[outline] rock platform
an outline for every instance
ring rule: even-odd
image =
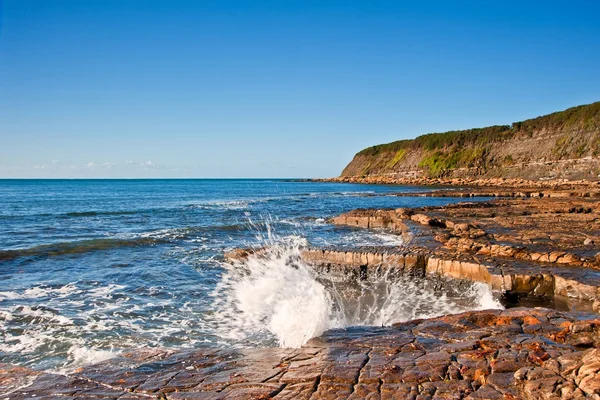
[[[203,349],[177,352],[159,351],[135,353],[82,369],[69,376],[41,373],[17,367],[0,366],[0,398],[13,400],[106,399],[132,400],[153,398],[174,400],[225,399],[486,399],[559,399],[600,398],[600,320],[592,316],[584,316],[544,309],[516,308],[502,311],[478,311],[425,320],[410,321],[389,327],[355,328],[329,331],[298,349],[275,348],[244,350]]]
[[[495,291],[578,300],[590,302],[590,309],[600,312],[600,202],[593,196],[584,196],[581,192],[554,191],[545,195],[520,198],[505,198],[484,202],[468,202],[439,207],[428,207],[405,209],[360,209],[334,217],[330,222],[334,224],[366,229],[383,229],[403,236],[407,245],[397,249],[382,248],[358,249],[310,249],[305,252],[305,258],[316,265],[344,265],[358,267],[384,267],[417,269],[423,274],[436,274],[458,279],[464,279],[488,283]],[[481,192],[471,189],[463,192],[476,196]]]

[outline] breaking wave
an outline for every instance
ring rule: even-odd
[[[0,250],[0,261],[7,261],[17,259],[23,257],[32,257],[47,258],[59,256],[109,250],[127,247],[153,246],[184,239],[197,238],[198,234],[205,232],[221,232],[236,231],[246,229],[248,226],[241,224],[232,224],[230,225],[204,226],[161,229],[148,232],[115,235],[113,236],[91,239],[68,241],[37,245],[32,247],[16,249]]]
[[[262,346],[276,344],[282,347],[298,347],[329,329],[370,325],[383,326],[418,318],[427,318],[470,310],[503,308],[486,284],[473,283],[465,290],[458,290],[445,293],[435,289],[425,281],[396,275],[388,273],[364,280],[346,278],[338,274],[318,273],[301,259],[301,248],[307,244],[300,236],[284,237],[277,242],[270,231],[268,237],[270,243],[267,249],[257,253],[244,260],[223,264],[225,271],[213,294],[216,312],[211,316],[219,335],[236,341],[241,346]]]
[[[138,238],[126,239],[101,238],[69,242],[62,242],[50,244],[40,245],[28,248],[11,250],[4,250],[0,251],[0,261],[6,261],[16,259],[22,257],[50,257],[63,255],[84,253],[92,251],[107,250],[122,247],[130,247],[154,245],[161,242],[161,238],[139,237]]]

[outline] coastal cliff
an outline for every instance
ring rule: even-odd
[[[341,177],[367,177],[384,176],[396,178],[515,178],[530,180],[541,180],[560,179],[597,181],[600,177],[600,101],[592,104],[574,107],[566,110],[508,125],[501,125],[465,130],[426,134],[413,139],[396,141],[367,148],[358,153],[342,172]]]

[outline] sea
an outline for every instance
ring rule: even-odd
[[[410,196],[429,188],[418,187],[314,182],[268,179],[160,179],[132,180],[0,180],[0,361],[46,371],[65,372],[142,348],[253,347],[297,347],[328,329],[367,325],[387,325],[409,319],[439,315],[473,309],[501,307],[486,286],[474,284],[456,299],[434,293],[429,287],[401,279],[383,277],[353,287],[337,277],[321,276],[299,258],[304,247],[344,247],[375,246],[395,248],[405,245],[403,237],[388,232],[333,226],[326,221],[335,215],[358,208],[391,208],[442,205],[460,201],[452,198]],[[235,262],[224,259],[223,254],[237,248],[262,249],[261,255]]]

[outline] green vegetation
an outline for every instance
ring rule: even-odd
[[[365,165],[362,171],[362,175],[365,176],[369,174],[369,170],[372,164],[372,161],[371,161]]]
[[[454,146],[461,147],[469,145],[476,145],[483,146],[489,143],[500,141],[512,136],[511,126],[495,126],[458,131],[453,131],[442,133],[434,133],[423,135],[411,140],[402,140],[386,144],[379,145],[367,148],[358,153],[360,155],[369,156],[373,156],[384,152],[389,153],[393,152],[397,154],[402,150],[418,149],[431,150],[445,149]]]
[[[595,157],[600,155],[600,132],[598,132],[595,136],[592,142],[593,154]]]
[[[418,166],[422,168],[428,168],[430,176],[435,177],[441,177],[445,175],[449,170],[456,167],[460,158],[460,152],[446,153],[438,151],[430,155],[423,157]]]
[[[401,149],[397,151],[397,152],[393,159],[392,159],[388,165],[389,168],[393,168],[396,164],[402,160],[406,152],[406,150],[405,149]]]
[[[401,150],[419,149],[430,150],[446,149],[454,146],[459,147],[470,145],[484,146],[488,144],[502,141],[511,138],[519,133],[529,133],[545,129],[561,129],[579,127],[585,129],[600,128],[600,101],[589,105],[578,106],[569,109],[528,120],[514,123],[510,125],[503,125],[439,133],[432,133],[420,136],[414,139],[409,139],[373,146],[360,151],[357,155],[368,156],[373,156],[384,152],[397,154]]]
[[[556,131],[565,133],[557,140],[552,152],[556,158],[584,156],[589,149],[597,156],[600,152],[600,135],[596,141],[584,142],[574,137],[572,133],[583,130],[600,132],[600,101],[592,104],[574,107],[563,111],[507,125],[499,125],[473,129],[426,134],[410,140],[401,140],[364,149],[357,154],[365,164],[361,169],[361,174],[366,175],[392,170],[405,159],[407,154],[412,151],[420,155],[421,159],[417,167],[427,169],[429,175],[433,177],[443,177],[455,168],[468,167],[478,167],[485,168],[492,165],[511,164],[515,162],[511,155],[494,160],[489,150],[498,143]]]
[[[596,102],[588,105],[583,105],[570,108],[566,110],[527,120],[526,121],[513,123],[513,129],[518,129],[526,131],[535,131],[545,129],[560,129],[578,127],[584,129],[592,129],[600,127],[600,102]]]
[[[488,148],[477,147],[468,149],[466,149],[449,152],[438,151],[425,155],[421,160],[418,165],[421,168],[427,168],[431,177],[442,177],[444,176],[453,169],[461,166],[468,167],[475,167],[484,159],[488,152]]]

